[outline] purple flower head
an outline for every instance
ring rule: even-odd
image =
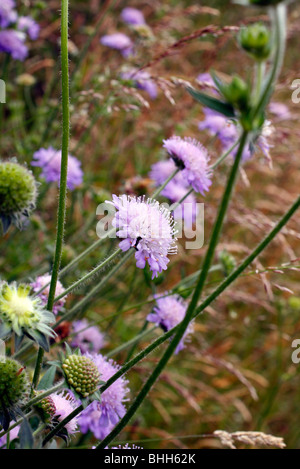
[[[133,70],[127,71],[121,73],[121,77],[125,80],[133,80],[134,83],[137,88],[143,90],[147,92],[151,99],[156,99],[158,94],[157,87],[156,83],[146,71],[138,71],[134,69]]]
[[[145,24],[145,21],[143,13],[137,9],[131,7],[127,7],[122,10],[121,15],[121,19],[126,23],[132,25],[141,25]]]
[[[31,17],[27,16],[22,16],[18,18],[17,26],[19,30],[28,33],[29,37],[33,40],[35,40],[38,38],[40,31],[40,27]]]
[[[24,33],[9,29],[0,31],[0,52],[4,52],[10,54],[11,54],[12,58],[16,60],[24,61],[28,54],[28,49],[24,43],[26,38]]]
[[[35,281],[30,284],[34,292],[37,292],[43,287],[51,281],[51,275],[45,273],[45,275],[37,277]],[[61,311],[64,306],[66,300],[66,296],[57,301],[54,305],[53,309],[53,313],[56,315]],[[49,284],[38,296],[41,298],[43,305],[47,306],[50,288]],[[58,296],[65,291],[65,290],[60,281],[58,280],[57,282],[55,296]]]
[[[130,38],[126,35],[122,33],[116,33],[112,34],[103,36],[102,37],[99,42],[103,45],[120,51],[124,57],[128,57],[133,54],[133,44]]]
[[[236,141],[238,137],[238,133],[237,126],[231,121],[219,113],[208,108],[204,108],[205,118],[202,122],[199,123],[199,130],[207,130],[211,136],[217,136],[225,147],[228,144],[232,145]]]
[[[17,426],[9,432],[10,439],[10,443],[11,442],[17,438],[18,438],[18,434],[20,430],[20,426]],[[0,438],[0,449],[6,449],[7,439],[7,435],[6,435]],[[12,421],[11,423],[13,423]]]
[[[156,297],[156,305],[151,313],[147,316],[147,320],[154,323],[162,328],[166,332],[178,325],[184,318],[186,313],[187,307],[183,300],[180,296],[176,295],[160,297]],[[187,338],[189,334],[193,333],[194,329],[193,323],[190,323],[182,339],[176,348],[175,355],[184,348],[184,343]]]
[[[59,422],[63,421],[66,417],[72,413],[79,404],[71,395],[70,393],[55,393],[50,395],[56,409],[54,414],[53,419],[55,419]],[[77,431],[78,421],[78,417],[76,416],[69,422],[64,426],[67,430],[69,435],[73,434]]]
[[[33,158],[36,161],[32,161],[30,165],[40,167],[42,170],[41,176],[49,183],[54,182],[60,183],[60,173],[62,153],[61,150],[55,150],[52,146],[47,149],[42,148],[38,151],[34,153]],[[68,168],[67,185],[69,190],[73,190],[82,183],[83,179],[83,172],[81,168],[81,163],[78,159],[73,156],[69,155],[68,164]]]
[[[107,202],[114,206],[117,211],[114,218],[113,223],[117,230],[117,236],[123,239],[118,245],[124,252],[133,247],[136,251],[135,255],[137,267],[143,269],[148,261],[153,278],[166,269],[169,262],[168,255],[177,252],[174,224],[174,220],[169,210],[161,206],[157,201],[140,197],[138,198],[124,195],[118,197],[113,194],[113,202]]]
[[[101,402],[94,401],[79,415],[79,423],[81,432],[85,434],[90,430],[97,439],[101,440],[107,436],[112,429],[125,414],[126,410],[124,403],[126,402],[129,390],[127,386],[128,382],[122,377],[117,380],[105,391],[101,394]],[[114,375],[119,370],[120,366],[116,364],[113,360],[107,358],[101,355],[93,355],[86,353],[85,355],[94,361],[101,375],[100,379],[105,382]]]
[[[17,18],[17,12],[13,9],[15,9],[15,1],[13,0],[1,0],[0,11],[0,27],[5,28],[10,24],[16,22]]]
[[[209,160],[209,156],[207,151],[199,142],[194,139],[188,138],[183,139],[174,135],[173,137],[163,141],[163,147],[167,150],[168,154],[172,157],[177,167],[181,168],[183,176],[196,192],[200,192],[203,196],[212,184],[211,179],[211,172],[208,165]]]
[[[271,102],[269,105],[269,111],[273,114],[279,119],[282,120],[286,120],[290,119],[291,115],[289,108],[285,104],[276,102]]]
[[[72,340],[71,345],[73,347],[79,347],[82,353],[91,352],[98,353],[105,345],[104,334],[101,333],[98,328],[94,326],[90,326],[86,319],[81,319],[83,320],[78,320],[73,323],[73,329],[72,331],[75,335]]]

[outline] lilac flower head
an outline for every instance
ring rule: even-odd
[[[134,69],[133,70],[127,71],[121,73],[121,77],[125,80],[133,80],[134,83],[137,88],[143,90],[147,92],[151,99],[156,99],[157,97],[158,92],[157,90],[157,86],[155,82],[151,77],[148,72],[144,71],[138,71]]]
[[[202,122],[199,123],[199,130],[207,130],[211,136],[217,136],[225,147],[228,143],[231,147],[233,143],[237,140],[238,136],[238,131],[236,125],[225,117],[219,113],[208,108],[204,108],[205,118]]]
[[[51,275],[45,273],[45,275],[37,277],[35,281],[30,284],[34,292],[38,292],[42,287],[51,282]],[[66,300],[66,296],[55,303],[53,309],[53,313],[56,315],[61,311],[64,306]],[[47,305],[50,288],[49,284],[38,296],[41,298],[43,305]],[[65,290],[60,281],[58,280],[57,282],[55,296],[58,296],[64,292]]]
[[[121,19],[126,23],[132,25],[141,25],[145,24],[145,21],[144,16],[142,12],[135,8],[129,7],[127,7],[122,10],[121,15]]]
[[[25,34],[21,32],[11,29],[5,30],[0,30],[0,52],[4,52],[10,54],[16,60],[24,61],[28,54],[28,49],[24,43],[26,38]]]
[[[36,40],[38,38],[40,31],[40,26],[29,16],[22,16],[18,18],[17,26],[20,31],[22,31],[27,32],[29,36],[32,40]]]
[[[162,142],[164,143],[163,147],[167,150],[168,154],[172,157],[177,167],[181,168],[184,177],[196,192],[200,192],[204,196],[204,192],[208,191],[211,184],[211,172],[208,165],[209,160],[209,156],[207,151],[199,142],[194,139],[188,138],[183,139],[176,136],[174,136]]]
[[[279,119],[282,120],[286,120],[290,118],[291,116],[291,114],[289,108],[284,103],[272,102],[269,105],[269,111],[273,114]]]
[[[78,402],[72,397],[70,393],[62,394],[64,393],[55,393],[50,395],[56,409],[54,414],[53,419],[57,419],[59,422],[63,421],[66,417],[72,413],[78,405]],[[70,435],[74,434],[77,430],[78,421],[78,417],[74,417],[71,421],[66,424],[65,427]]]
[[[157,297],[156,300],[156,305],[151,313],[147,316],[147,320],[154,323],[162,328],[166,332],[179,324],[184,318],[186,313],[187,307],[182,298],[178,295],[171,295],[173,296]],[[193,323],[190,323],[182,339],[176,348],[175,355],[184,348],[184,343],[188,335],[194,331]]]
[[[130,38],[126,35],[122,33],[113,33],[115,34],[105,35],[100,39],[101,44],[103,45],[120,51],[124,57],[127,57],[133,54],[133,44]]]
[[[47,149],[42,148],[34,153],[33,157],[34,161],[30,162],[32,166],[36,166],[42,168],[41,176],[49,183],[54,182],[60,183],[60,173],[62,153],[60,150],[55,150],[52,146]],[[78,159],[73,156],[69,155],[68,164],[68,168],[67,185],[69,190],[73,190],[82,183],[83,179],[83,172],[81,168],[81,163]]]
[[[113,225],[117,230],[117,237],[124,239],[119,243],[119,247],[125,252],[132,248],[136,249],[135,257],[137,267],[143,269],[148,261],[153,278],[166,269],[169,262],[168,255],[177,252],[174,224],[174,220],[169,210],[161,206],[157,201],[140,197],[138,198],[124,195],[118,197],[113,194],[113,202],[107,202],[114,206],[117,211],[113,221]]]
[[[1,0],[0,11],[0,27],[5,28],[10,24],[15,22],[17,19],[17,13],[15,10],[15,1],[13,0]]]
[[[78,320],[73,323],[73,329],[72,331],[75,335],[72,340],[71,345],[73,347],[79,347],[82,353],[91,352],[98,353],[105,345],[104,334],[101,333],[98,328],[94,326],[90,326],[86,319],[81,319],[83,320]]]
[[[101,402],[94,401],[79,415],[79,423],[81,432],[85,434],[90,430],[96,438],[100,440],[106,437],[117,423],[126,413],[125,403],[127,399],[126,397],[129,391],[128,386],[127,388],[128,381],[122,377],[117,380],[105,391],[101,394]],[[101,355],[92,355],[86,352],[85,356],[91,358],[97,366],[101,375],[100,379],[105,382],[114,375],[120,368],[114,361]]]

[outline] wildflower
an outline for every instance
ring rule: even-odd
[[[100,374],[94,362],[91,358],[74,353],[74,354],[67,356],[62,365],[68,384],[74,389],[79,396],[86,398],[96,393],[99,387],[100,381]]]
[[[55,409],[52,419],[53,423],[55,420],[58,423],[62,421],[69,415],[73,412],[78,405],[77,401],[69,393],[65,394],[61,393],[55,393],[50,395],[50,397],[54,405]],[[78,415],[65,425],[68,435],[72,435],[77,431],[78,421]]]
[[[113,195],[113,202],[108,202],[116,208],[117,212],[112,223],[117,229],[117,236],[124,239],[118,244],[122,251],[126,251],[132,248],[136,249],[135,259],[137,267],[143,269],[147,262],[153,274],[152,279],[164,270],[166,270],[169,262],[168,255],[177,252],[174,235],[175,235],[174,220],[169,210],[161,206],[157,201],[143,197],[119,196]]]
[[[124,34],[122,33],[113,33],[115,34],[106,35],[101,37],[100,41],[102,45],[115,49],[120,51],[124,57],[128,57],[133,54],[133,44],[130,38]]]
[[[22,228],[22,221],[24,217],[29,217],[35,206],[37,195],[37,184],[31,172],[26,168],[13,161],[7,162],[0,162],[0,219],[2,222],[4,233],[13,222],[18,228]]]
[[[15,1],[13,0],[1,0],[0,11],[0,27],[5,28],[10,24],[15,22],[17,18],[17,14],[15,10]]]
[[[82,353],[91,352],[97,353],[105,346],[104,334],[101,333],[98,328],[94,326],[90,326],[86,319],[74,321],[73,327],[73,331],[74,336],[71,343],[71,347],[79,347]]]
[[[42,148],[34,153],[33,157],[34,161],[30,162],[32,166],[40,167],[42,170],[41,176],[49,183],[54,182],[60,183],[60,174],[62,153],[61,150],[55,150],[52,146],[47,149]],[[68,162],[68,166],[67,185],[69,190],[73,190],[82,183],[83,179],[83,172],[81,168],[81,163],[78,159],[71,155],[69,155]]]
[[[132,80],[135,86],[139,89],[143,90],[147,92],[151,99],[156,99],[158,94],[157,90],[157,86],[153,79],[151,79],[151,76],[145,71],[138,71],[134,69],[131,69],[133,70],[122,72],[121,74],[121,78],[125,80]]]
[[[186,314],[187,306],[179,295],[171,295],[173,296],[157,297],[156,300],[156,305],[151,313],[147,316],[147,320],[154,323],[162,328],[164,332],[166,332],[178,325],[181,321],[182,322]],[[193,325],[191,322],[177,347],[175,353],[176,354],[184,348],[184,343],[188,335],[192,333],[194,329]]]
[[[276,102],[271,102],[269,105],[269,111],[277,117],[278,119],[283,120],[288,120],[291,116],[290,110],[289,109],[285,104]]]
[[[34,292],[37,292],[46,285],[49,285],[38,295],[41,300],[43,305],[46,306],[48,302],[48,298],[50,289],[51,275],[45,273],[45,275],[37,277],[35,281],[30,284]],[[66,296],[55,303],[53,308],[53,312],[56,316],[63,308],[66,300]],[[60,281],[58,279],[56,287],[55,296],[61,295],[65,290]]]
[[[96,438],[101,440],[106,437],[121,418],[125,415],[126,409],[124,403],[126,400],[126,396],[129,391],[127,387],[128,381],[122,377],[117,380],[106,390],[101,395],[101,402],[97,401],[93,401],[79,416],[79,425],[82,433],[92,432]],[[92,355],[87,353],[85,356],[93,360],[101,374],[101,380],[106,381],[114,375],[120,368],[114,361],[99,354],[97,355]]]
[[[23,33],[12,29],[0,30],[0,52],[4,52],[10,54],[16,60],[24,61],[28,54],[28,48],[24,43],[27,36]]]
[[[237,138],[238,133],[236,127],[235,123],[231,120],[229,120],[225,117],[219,113],[208,108],[204,108],[205,119],[198,125],[199,130],[207,130],[211,136],[217,136],[220,140],[224,146],[229,145],[231,146]]]
[[[17,23],[17,27],[19,31],[23,31],[27,33],[29,35],[30,39],[35,40],[39,37],[40,30],[40,26],[29,16],[20,16],[18,19]]]
[[[35,341],[46,350],[49,350],[48,337],[53,337],[56,335],[49,325],[54,322],[54,315],[45,310],[40,298],[30,296],[31,286],[22,284],[18,285],[15,282],[10,285],[4,281],[0,285],[0,338],[6,337],[9,333],[14,332],[21,340],[24,335]]]
[[[181,168],[184,177],[196,192],[200,192],[204,196],[204,192],[208,191],[211,184],[211,172],[208,165],[209,160],[209,156],[207,151],[197,140],[189,138],[182,138],[174,136],[164,141],[164,147],[173,159],[177,167]]]
[[[126,23],[130,25],[141,25],[145,24],[145,21],[144,16],[142,12],[135,8],[129,7],[127,7],[122,10],[121,15],[121,19]]]
[[[11,420],[16,420],[18,415],[21,413],[20,407],[23,405],[29,394],[30,386],[27,374],[23,366],[18,362],[12,359],[2,357],[0,361],[0,422],[5,431],[8,429]]]

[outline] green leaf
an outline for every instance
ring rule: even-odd
[[[234,109],[229,103],[223,102],[217,99],[207,95],[203,93],[192,88],[187,88],[187,90],[191,96],[203,105],[229,118],[236,118],[235,114]]]
[[[24,419],[20,427],[19,435],[18,436],[20,440],[20,448],[23,449],[32,449],[34,444],[34,440],[31,427],[26,419]]]
[[[56,366],[51,366],[46,372],[40,381],[38,385],[38,390],[46,390],[50,389],[53,385],[55,377],[56,371]]]

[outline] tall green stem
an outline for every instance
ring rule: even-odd
[[[215,251],[217,245],[232,194],[240,163],[247,140],[248,134],[245,130],[242,136],[237,154],[225,189],[223,198],[214,228],[212,234],[210,242],[193,296],[186,313],[185,319],[181,322],[177,331],[160,361],[148,379],[132,405],[126,414],[112,431],[97,447],[97,449],[103,449],[119,434],[131,419],[138,409],[148,394],[154,384],[173,355],[187,328],[193,316],[202,291],[212,262],[214,257]]]
[[[61,13],[61,52],[62,74],[62,125],[63,129],[62,136],[62,149],[61,166],[60,185],[59,198],[58,215],[56,239],[56,245],[53,268],[47,307],[49,311],[53,311],[54,299],[60,266],[63,246],[64,228],[66,216],[67,184],[68,160],[70,131],[69,86],[69,68],[68,45],[68,12],[69,0],[62,0]],[[38,354],[32,385],[34,389],[38,384],[44,353],[43,349],[40,348]]]

